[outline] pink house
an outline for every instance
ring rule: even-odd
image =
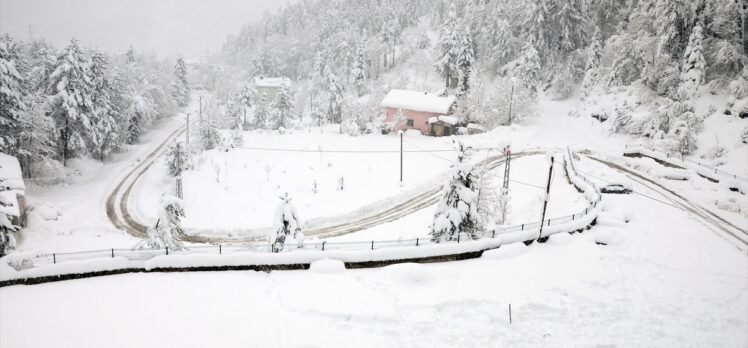
[[[456,100],[456,96],[450,96],[442,97],[432,93],[404,90],[392,89],[381,102],[381,106],[385,108],[386,114],[386,122],[389,129],[403,130],[410,129],[415,129],[419,130],[426,135],[448,135],[438,131],[433,128],[434,118],[444,115],[449,115],[452,111],[453,106]],[[432,122],[428,122],[431,118]]]

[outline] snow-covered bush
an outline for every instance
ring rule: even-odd
[[[670,150],[679,154],[682,156],[686,156],[691,154],[696,150],[697,146],[694,131],[685,120],[681,119],[676,121],[668,135],[670,146],[669,144]]]
[[[234,147],[240,147],[244,145],[244,142],[243,133],[241,129],[235,129],[231,131],[231,145]]]
[[[167,248],[171,250],[183,250],[185,249],[180,239],[186,236],[181,226],[181,220],[185,217],[183,200],[174,197],[165,197],[162,202],[158,216],[160,216],[155,226],[148,229],[147,234],[147,239],[141,241],[135,245],[134,249],[162,249]]]
[[[566,99],[570,96],[572,91],[572,87],[574,83],[574,78],[571,65],[569,64],[563,64],[557,71],[556,75],[551,83],[551,87],[550,94],[553,100],[562,100]]]
[[[184,170],[188,169],[189,165],[189,157],[190,153],[186,147],[182,142],[177,142],[173,145],[172,145],[167,153],[166,162],[169,172],[173,176],[180,176]]]
[[[273,252],[279,252],[283,250],[287,239],[293,239],[300,248],[302,244],[304,237],[302,230],[302,225],[297,210],[291,202],[291,200],[287,193],[280,197],[282,202],[277,208],[275,214],[273,227],[268,236],[268,241],[273,247]]]
[[[459,234],[464,234],[472,238],[479,237],[480,228],[478,221],[477,200],[478,196],[477,183],[477,178],[473,170],[473,165],[469,163],[471,148],[467,147],[461,143],[456,144],[458,152],[457,161],[451,167],[448,180],[442,187],[439,201],[430,232],[431,240],[437,242],[456,240]]]
[[[748,144],[748,126],[746,126],[743,130],[741,137],[741,140],[743,144]]]

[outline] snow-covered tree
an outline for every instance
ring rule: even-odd
[[[550,93],[553,100],[563,100],[567,98],[571,95],[572,89],[574,82],[574,78],[572,62],[562,63],[556,70],[556,73],[551,83],[551,88]]]
[[[272,230],[268,233],[268,241],[273,247],[273,252],[279,252],[284,249],[284,245],[292,239],[299,247],[303,242],[304,236],[302,230],[302,226],[299,215],[295,207],[291,202],[292,200],[287,193],[280,197],[281,202],[276,209],[273,226]]]
[[[470,77],[472,73],[475,57],[475,51],[472,39],[469,33],[469,29],[465,32],[469,34],[463,35],[460,45],[457,60],[457,66],[459,74],[458,93],[457,93],[460,98],[464,97],[470,91]]]
[[[48,89],[52,99],[51,114],[59,131],[58,143],[64,166],[72,155],[86,151],[86,138],[93,133],[91,118],[93,110],[93,85],[90,77],[89,64],[82,51],[76,39],[72,39],[69,45],[63,49],[57,59],[55,67],[50,77]]]
[[[327,84],[329,97],[328,100],[328,110],[327,114],[330,119],[332,123],[342,123],[342,114],[343,92],[342,87],[337,78],[336,75],[331,72],[327,75]]]
[[[547,0],[533,0],[529,2],[522,27],[524,31],[525,45],[524,52],[528,44],[537,50],[546,51],[550,46],[548,39],[548,31],[552,30],[552,16],[549,10]]]
[[[741,140],[743,144],[748,144],[748,124],[743,130],[741,136]]]
[[[133,144],[139,141],[140,137],[146,128],[151,122],[155,116],[156,112],[152,99],[145,95],[135,94],[130,96],[131,99],[129,107],[125,110],[124,114],[126,121],[126,132],[125,137],[128,144]]]
[[[189,105],[191,96],[190,95],[191,91],[189,83],[187,79],[187,68],[183,58],[179,57],[176,64],[174,68],[174,81],[172,85],[173,91],[173,97],[177,102],[180,107],[185,107]]]
[[[421,33],[417,38],[416,43],[416,47],[419,49],[427,49],[431,47],[431,40],[427,34],[425,33]]]
[[[514,74],[521,82],[521,85],[529,91],[530,91],[531,95],[537,96],[538,86],[540,82],[540,59],[537,51],[533,45],[529,43],[525,43],[521,55],[518,59]]]
[[[157,223],[152,227],[147,230],[147,239],[138,242],[133,249],[163,249],[167,248],[175,251],[186,250],[181,239],[187,236],[181,226],[181,220],[185,217],[184,204],[182,200],[175,197],[165,197],[162,201],[159,210]]]
[[[25,107],[23,100],[23,78],[17,68],[19,61],[18,49],[15,42],[7,35],[0,35],[0,152],[4,152],[12,154],[17,154],[17,141],[16,136],[19,130],[19,122],[20,116]]]
[[[585,74],[580,91],[580,100],[585,100],[587,96],[591,94],[600,81],[600,71],[599,71],[602,54],[602,42],[600,28],[596,27],[589,46],[587,50],[587,58],[585,66]]]
[[[360,97],[363,91],[364,86],[366,81],[366,59],[364,51],[365,48],[363,42],[357,48],[353,61],[353,66],[351,71],[353,79],[353,83],[356,87],[357,92]]]
[[[166,160],[166,164],[168,168],[169,174],[176,177],[181,176],[182,172],[188,169],[189,165],[189,159],[190,153],[186,146],[181,142],[177,142],[169,148],[167,153]]]
[[[475,187],[477,178],[473,171],[473,166],[469,162],[471,148],[467,147],[461,143],[457,143],[458,156],[456,162],[451,165],[448,181],[442,186],[440,196],[430,234],[432,241],[437,242],[456,240],[459,234],[464,234],[471,238],[478,238],[480,230],[478,223],[477,201],[478,195],[477,188]]]
[[[203,150],[211,150],[222,145],[222,140],[214,121],[212,119],[208,119],[203,121],[203,123],[200,129],[200,139]]]
[[[268,109],[268,104],[267,97],[265,93],[263,93],[258,102],[255,106],[254,111],[254,121],[253,121],[255,129],[263,129],[267,127],[270,116],[270,113]]]
[[[91,119],[93,132],[90,136],[90,141],[93,153],[102,161],[116,147],[119,140],[118,134],[119,130],[118,126],[121,113],[111,101],[111,96],[114,92],[107,72],[108,66],[108,59],[104,54],[97,50],[92,52],[90,69],[93,88],[92,100],[93,110]]]
[[[458,28],[457,12],[454,3],[450,8],[446,22],[441,25],[439,39],[437,45],[437,51],[438,55],[435,67],[436,71],[440,74],[445,81],[446,88],[450,88],[455,87],[455,81],[458,75],[458,59],[460,52],[460,48],[462,45],[461,35]]]
[[[497,69],[510,61],[517,54],[517,41],[512,32],[511,24],[505,18],[498,18],[492,32],[487,32],[486,35],[490,37],[491,42],[489,47],[487,48],[490,53],[490,58],[493,63],[492,65]]]
[[[676,97],[679,81],[680,83],[680,70],[677,62],[672,59],[669,55],[665,54],[657,55],[653,64],[648,63],[642,74],[644,78],[644,84],[661,96],[672,98]]]
[[[550,36],[553,40],[551,44],[555,49],[564,52],[570,52],[576,49],[584,46],[588,33],[588,24],[587,3],[583,0],[562,0],[558,1],[553,1],[557,10],[553,15],[554,27],[550,30],[556,35]]]
[[[632,115],[633,109],[625,100],[622,104],[616,105],[613,117],[611,121],[612,123],[610,129],[610,133],[627,133],[629,125],[632,120]]]
[[[686,5],[682,0],[654,0],[654,14],[656,17],[656,32],[660,39],[659,50],[660,54],[667,54],[676,59],[680,59],[686,46],[688,38],[688,17]]]
[[[287,128],[289,125],[289,121],[291,120],[294,107],[293,95],[291,93],[290,89],[284,86],[276,96],[276,98],[272,106],[273,111],[272,114],[274,121],[274,129]]]
[[[704,80],[705,70],[705,61],[702,44],[703,38],[703,28],[698,25],[694,27],[689,39],[689,43],[684,54],[683,65],[680,78],[681,82],[679,89],[680,98],[685,99],[689,99],[697,93],[698,89]]]
[[[612,52],[616,52],[613,58],[608,77],[608,86],[624,86],[630,84],[641,76],[644,61],[641,56],[641,52],[634,46],[634,41],[629,34],[612,36],[608,41],[607,45]]]

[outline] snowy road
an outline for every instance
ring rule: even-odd
[[[706,227],[713,231],[737,246],[742,252],[748,250],[748,231],[730,222],[700,205],[689,200],[677,193],[652,179],[616,163],[592,156],[587,157],[601,163],[609,167],[623,172],[630,178],[640,184],[658,193],[665,197],[674,205],[699,217]]]

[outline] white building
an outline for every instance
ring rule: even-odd
[[[290,88],[292,85],[291,79],[284,77],[267,77],[260,75],[254,78],[254,82],[257,93],[257,98],[262,98],[263,94],[264,94],[267,101],[271,101],[275,99],[276,95],[280,92],[282,88]]]

